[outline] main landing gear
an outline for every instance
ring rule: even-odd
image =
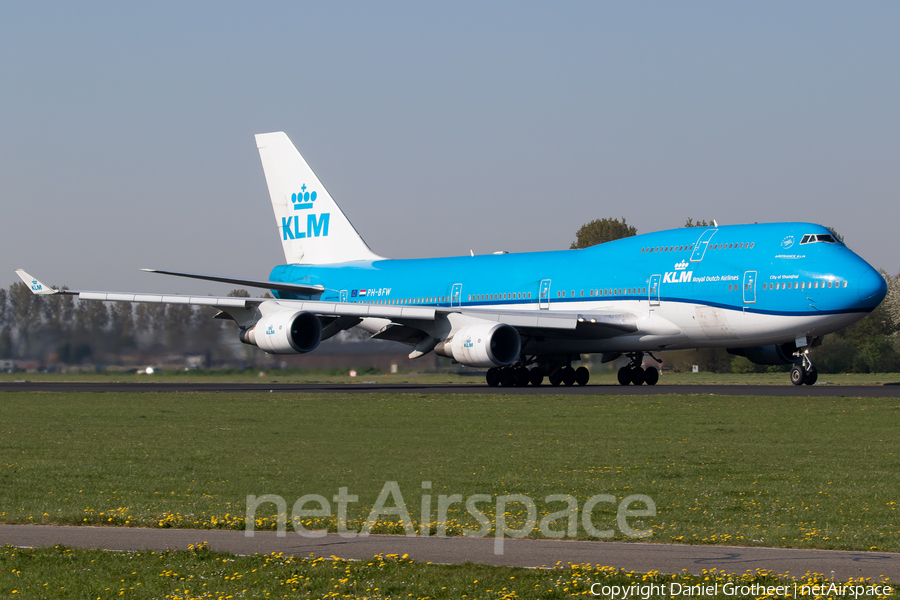
[[[817,380],[817,371],[815,367],[811,362],[808,348],[803,348],[801,356],[802,356],[800,364],[796,364],[791,368],[790,377],[792,383],[797,386],[804,385],[814,385]]]
[[[564,360],[548,360],[543,358],[539,361],[537,357],[523,358],[508,367],[489,369],[486,374],[486,383],[493,388],[497,386],[510,387],[541,386],[546,376],[552,386],[563,384],[569,386],[577,384],[582,386],[588,383],[590,376],[588,369],[584,367],[572,368],[570,360],[577,360],[581,357],[570,358]],[[528,365],[533,365],[529,370]]]
[[[628,355],[631,361],[630,364],[619,369],[617,376],[619,384],[625,386],[632,384],[638,386],[644,384],[652,386],[658,382],[659,378],[659,372],[656,368],[651,366],[646,368],[642,367],[643,358],[644,352],[637,352]],[[660,363],[660,360],[647,353],[653,359]]]

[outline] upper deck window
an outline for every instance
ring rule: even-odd
[[[802,237],[800,244],[817,243],[817,242],[828,243],[839,243],[835,236],[831,234],[807,234]]]

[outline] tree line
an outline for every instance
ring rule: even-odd
[[[235,325],[229,320],[214,319],[218,309],[188,305],[114,302],[80,301],[73,295],[34,295],[26,284],[17,281],[6,289],[0,288],[0,359],[33,359],[47,364],[60,363],[70,365],[132,362],[136,364],[166,354],[202,354],[211,359],[232,360],[246,356],[241,351],[235,356],[234,343],[237,339]],[[228,296],[250,296],[245,290],[233,290]]]

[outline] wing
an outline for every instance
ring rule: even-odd
[[[253,326],[262,314],[271,314],[278,311],[306,312],[314,314],[322,321],[326,338],[348,328],[359,325],[373,334],[372,338],[397,341],[417,348],[429,340],[434,343],[449,336],[462,324],[494,322],[512,326],[524,336],[569,339],[605,339],[638,331],[637,315],[624,311],[600,310],[588,312],[577,312],[542,310],[520,311],[454,307],[440,307],[333,302],[314,300],[279,300],[268,298],[249,298],[56,289],[46,285],[22,269],[15,272],[36,295],[76,295],[81,300],[174,304],[217,307],[237,322],[242,329]],[[187,277],[307,293],[314,287],[245,279],[155,271]]]

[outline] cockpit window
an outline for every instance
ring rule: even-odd
[[[800,244],[817,243],[817,242],[828,243],[839,243],[837,239],[833,235],[829,234],[807,234],[802,237]]]

